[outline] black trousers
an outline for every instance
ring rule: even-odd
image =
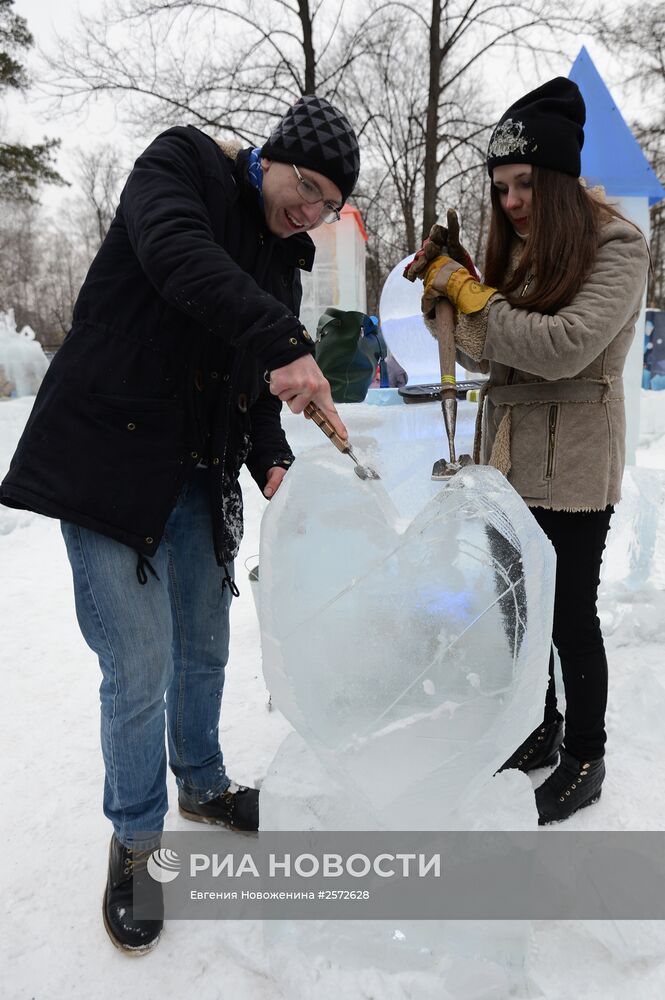
[[[564,746],[579,761],[603,757],[606,739],[605,724],[608,678],[607,662],[597,609],[597,596],[603,552],[614,507],[609,506],[603,510],[586,512],[568,512],[532,507],[531,512],[552,543],[557,557],[553,631],[553,641],[560,658],[566,701]],[[553,653],[551,651],[544,720],[549,723],[555,719],[557,711]]]

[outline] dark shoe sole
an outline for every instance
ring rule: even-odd
[[[594,795],[582,803],[569,813],[567,815],[560,818],[555,818],[544,820],[539,817],[538,822],[539,826],[551,825],[551,824],[567,820],[577,812],[586,807],[596,803],[600,799],[602,790],[601,789]]]
[[[211,825],[221,826],[233,832],[239,833],[254,837],[258,836],[258,831],[248,830],[235,826],[230,823],[223,820],[221,818],[209,817],[193,813],[185,809],[179,804],[179,812],[182,817],[191,821]]]
[[[107,917],[106,908],[106,889],[105,889],[102,902],[102,916],[105,929],[113,945],[124,954],[131,957],[140,957],[148,953],[155,948],[161,937],[161,933],[152,941],[147,944],[138,946],[132,946],[122,942],[116,937]]]

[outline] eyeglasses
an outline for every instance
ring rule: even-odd
[[[323,202],[323,209],[319,217],[322,222],[330,224],[340,220],[340,212],[335,205],[328,201],[324,201],[322,194],[318,186],[311,181],[303,177],[295,164],[292,165],[298,180],[297,181],[296,189],[301,198],[309,204],[315,204],[319,202]]]

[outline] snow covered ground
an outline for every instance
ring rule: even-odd
[[[0,997],[10,1000],[104,1000],[133,994],[147,1000],[193,996],[200,1000],[264,1000],[286,996],[270,973],[258,922],[171,922],[154,954],[132,961],[109,945],[100,914],[110,828],[101,811],[102,766],[98,743],[98,666],[77,630],[65,551],[56,521],[0,507],[0,580],[4,693],[0,703],[0,726],[4,787],[1,827],[4,852],[2,871],[3,934],[0,943]],[[665,616],[665,520],[658,524],[659,503],[665,502],[665,471],[647,479],[651,506],[636,540],[618,534],[609,551],[600,603],[611,669],[607,779],[601,801],[564,825],[569,829],[665,829],[665,783],[661,776],[665,752],[665,682],[663,667]],[[525,1000],[625,1000],[654,1000],[665,995],[665,924],[640,922],[541,922],[532,925],[529,961],[532,984]],[[224,754],[237,781],[259,783],[289,727],[277,712],[266,712],[255,608],[242,564],[258,552],[259,523],[265,502],[249,479],[245,482],[246,536],[236,567],[242,594],[233,606],[232,641],[221,726]],[[312,1000],[344,995],[350,1000],[418,997],[373,971],[363,975],[336,973],[333,954],[312,991]],[[665,470],[665,393],[643,393],[643,418],[637,469]],[[0,402],[0,478],[6,469],[33,401],[28,398]],[[393,407],[346,406],[342,413],[353,432],[369,433]],[[322,443],[318,430],[286,413],[287,432],[296,450]],[[440,418],[436,403],[407,408],[409,425],[434,428]],[[472,413],[463,411],[457,433],[460,444],[469,438]],[[190,828],[173,808],[165,820],[168,830]],[[176,804],[175,782],[170,783],[170,798]],[[637,488],[628,484],[627,505]],[[434,443],[432,460],[444,450]],[[503,1000],[490,991],[486,1000]]]

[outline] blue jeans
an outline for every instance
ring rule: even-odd
[[[165,726],[166,715],[169,763],[179,785],[203,802],[224,792],[230,784],[219,743],[218,728],[229,642],[230,587],[223,587],[224,571],[217,564],[213,551],[207,469],[197,469],[192,480],[185,486],[168,521],[159,548],[150,561],[160,579],[148,573],[147,584],[138,584],[136,551],[96,532],[62,521],[62,528],[73,573],[77,618],[85,641],[98,656],[101,668],[101,743],[105,767],[104,810],[122,844],[137,849],[152,848],[158,841],[167,809]]]

